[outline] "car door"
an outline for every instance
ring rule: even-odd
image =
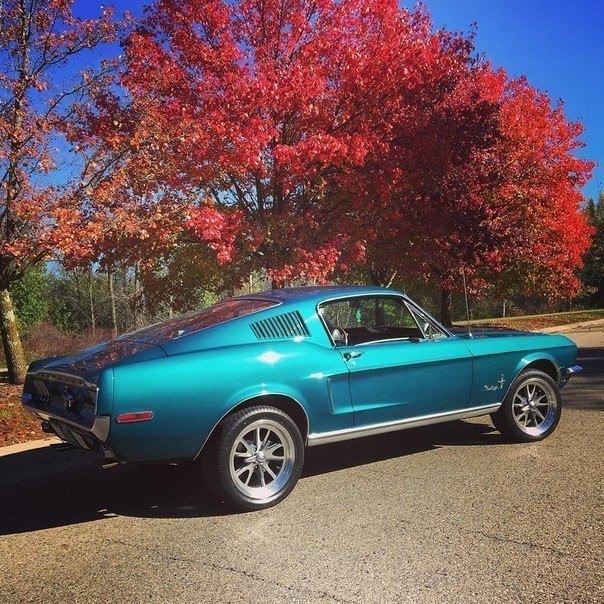
[[[349,371],[349,383],[354,414],[355,427],[459,410],[468,407],[472,377],[472,356],[463,340],[447,334],[415,307],[409,305],[402,296],[373,294],[332,301],[322,304],[320,312]]]

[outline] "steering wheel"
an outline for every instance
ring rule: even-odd
[[[331,336],[333,341],[336,346],[348,346],[348,335],[346,331],[342,328],[335,327],[331,332]]]

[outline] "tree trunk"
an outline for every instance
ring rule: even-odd
[[[451,314],[452,310],[452,291],[443,287],[441,290],[441,298],[440,319],[443,324],[449,328],[452,324]]]
[[[89,296],[90,318],[91,323],[92,335],[93,339],[96,339],[96,321],[94,307],[93,284],[93,279],[92,270],[89,273]]]
[[[366,270],[368,280],[371,285],[378,286],[380,285],[379,281],[379,277],[374,269],[375,268],[371,265],[367,267],[367,272]]]
[[[146,303],[144,293],[143,281],[141,275],[140,263],[136,261],[134,269],[133,292],[130,303],[133,310],[134,329],[139,329],[145,326],[145,311]]]
[[[385,268],[377,268],[373,265],[370,265],[367,270],[367,275],[368,279],[372,285],[389,288],[392,284],[397,275],[397,270],[389,270]]]
[[[0,329],[7,366],[9,383],[14,384],[23,384],[27,368],[21,341],[17,328],[16,319],[11,298],[8,289],[2,289],[0,292]]]
[[[107,273],[108,279],[108,287],[110,300],[111,314],[111,318],[112,338],[116,338],[118,334],[117,320],[116,303],[114,288],[113,272],[109,268]]]
[[[131,308],[133,313],[133,326],[135,330],[138,329],[139,324],[138,291],[138,271],[139,273],[138,263],[134,263],[134,270],[132,292],[129,302]]]
[[[135,329],[139,329],[145,327],[147,324],[147,312],[146,299],[144,285],[144,280],[141,267],[139,262],[135,262],[133,304]]]
[[[82,303],[80,287],[80,283],[78,271],[77,269],[73,271],[73,273],[75,282],[76,292],[76,299],[78,308],[82,308]]]

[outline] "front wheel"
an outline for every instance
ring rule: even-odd
[[[491,416],[496,428],[506,437],[519,442],[531,442],[541,440],[550,435],[555,429],[561,416],[562,402],[558,386],[550,376],[538,370],[526,370],[517,377],[498,411]]]
[[[204,451],[202,462],[202,470],[207,484],[218,497],[237,509],[248,510],[262,509],[274,505],[286,497],[293,489],[301,473],[304,457],[304,445],[300,431],[294,421],[282,410],[269,406],[253,406],[234,413],[225,419],[218,432],[214,434]]]

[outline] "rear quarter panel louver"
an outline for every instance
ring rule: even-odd
[[[298,310],[286,313],[255,322],[250,325],[251,329],[259,340],[289,339],[296,337],[308,337],[310,334]]]

